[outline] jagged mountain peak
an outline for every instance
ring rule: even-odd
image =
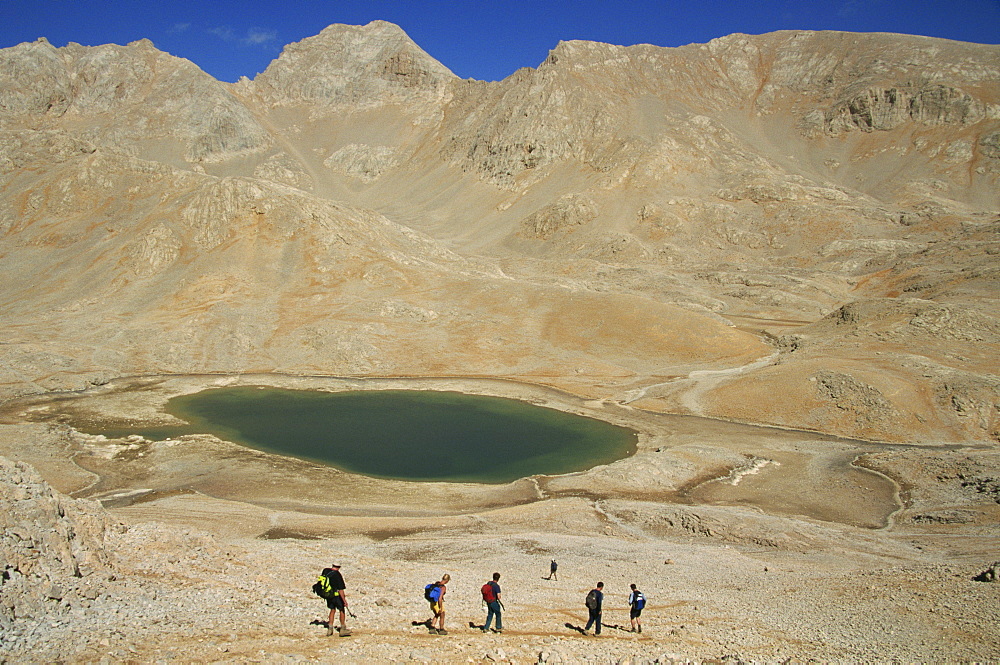
[[[68,122],[83,138],[99,146],[181,166],[194,162],[217,160],[220,154],[230,156],[256,151],[271,141],[246,108],[230,93],[228,88],[190,61],[159,50],[148,40],[139,40],[124,46],[113,44],[86,46],[74,43],[56,49],[44,39],[0,50],[0,129],[20,130],[25,128],[60,129]]]
[[[384,21],[374,21],[364,26],[332,24],[317,35],[289,45],[254,81],[260,94],[271,103],[291,103],[304,100],[329,104],[346,103],[377,103],[427,97],[436,98],[448,83],[458,78],[446,67],[424,51],[397,25]]]
[[[389,37],[401,37],[409,41],[410,39],[406,32],[397,24],[383,20],[374,20],[364,25],[341,24],[337,23],[331,24],[322,30],[317,36],[323,36],[340,35],[347,33],[370,36]]]

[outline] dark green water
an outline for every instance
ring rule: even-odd
[[[191,426],[148,429],[102,429],[100,433],[114,437],[137,433],[154,440],[192,433],[205,433],[265,451],[319,461],[357,474],[398,479],[501,483],[536,474],[559,474],[582,470],[624,458],[636,450],[636,434],[631,429],[510,399],[433,391],[358,391],[334,393],[255,387],[234,387],[209,390],[169,400],[166,410]]]

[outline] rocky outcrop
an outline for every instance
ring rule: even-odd
[[[378,146],[355,144],[350,144],[341,148],[324,160],[323,164],[329,168],[337,170],[346,175],[357,178],[366,183],[374,182],[386,171],[397,165],[400,161],[398,150],[387,146]]]
[[[550,238],[557,232],[593,221],[597,215],[597,211],[593,202],[580,195],[567,195],[559,200],[537,211],[521,222],[522,232],[525,236],[542,240]]]
[[[398,26],[382,21],[375,21],[365,26],[331,25],[318,35],[287,46],[279,57],[262,73],[254,79],[254,89],[265,103],[277,106],[306,103],[322,107],[346,107],[361,108],[391,104],[413,104],[440,103],[445,100],[448,88],[457,77],[417,46]]]
[[[1000,582],[1000,562],[995,562],[974,578],[978,581],[993,583]]]
[[[64,614],[99,595],[107,581],[111,563],[104,546],[105,531],[114,525],[98,503],[73,500],[55,491],[29,465],[0,457],[0,590],[0,630],[6,633],[13,631],[16,623],[23,625],[42,623],[54,615]]]
[[[894,129],[905,122],[913,122],[931,125],[970,125],[985,119],[988,112],[986,105],[963,92],[949,86],[932,85],[920,88],[910,87],[877,88],[869,89],[827,112],[825,120],[827,131],[834,135],[844,131],[857,130],[866,131]],[[1000,109],[996,109],[996,115],[1000,118]]]
[[[837,372],[823,371],[815,375],[816,388],[822,399],[830,400],[836,408],[849,413],[858,420],[859,426],[866,427],[878,423],[889,424],[898,415],[892,405],[878,389],[870,385],[860,382],[850,375]]]

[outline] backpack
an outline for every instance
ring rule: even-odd
[[[646,602],[644,595],[640,592],[636,590],[634,597],[634,607],[636,610],[640,610],[644,609]]]
[[[481,591],[484,602],[489,603],[493,602],[497,600],[493,588],[492,583],[488,582],[482,586]]]
[[[592,589],[587,595],[585,601],[586,607],[591,610],[595,610],[598,606],[597,591],[596,589]]]
[[[424,595],[426,600],[432,602],[436,602],[440,599],[441,591],[439,585],[436,583],[432,583],[425,586]]]
[[[328,599],[335,597],[336,593],[332,588],[330,581],[325,572],[320,574],[316,582],[313,584],[312,589],[315,594],[321,598]]]

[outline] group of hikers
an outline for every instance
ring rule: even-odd
[[[328,568],[324,568],[313,588],[315,593],[326,600],[330,612],[327,624],[327,637],[336,633],[342,636],[351,636],[351,631],[347,628],[345,613],[354,617],[349,608],[345,583],[338,563]],[[429,602],[432,616],[425,621],[414,621],[412,625],[425,625],[432,634],[447,635],[445,627],[445,596],[451,575],[445,573],[439,581],[424,586],[424,599]],[[487,611],[485,624],[479,628],[484,633],[492,632],[499,634],[503,632],[502,614],[505,609],[501,600],[502,591],[499,585],[500,573],[493,573],[491,578],[481,588],[482,599]],[[604,594],[604,582],[598,582],[585,598],[585,605],[588,611],[588,622],[581,632],[587,635],[593,626],[594,635],[601,635]],[[635,584],[631,584],[628,599],[631,627],[630,632],[642,633],[641,615],[647,601]],[[557,579],[557,561],[551,560],[549,580]],[[339,617],[339,626],[335,627]]]
[[[595,588],[590,591],[585,600],[585,604],[588,610],[588,621],[583,631],[585,634],[594,626],[596,635],[600,635],[602,627],[602,615],[604,595],[603,591],[604,587],[603,582],[598,582]],[[644,594],[638,590],[636,584],[632,583],[630,587],[630,593],[628,597],[628,602],[630,613],[631,632],[642,633],[641,614],[646,602]]]

